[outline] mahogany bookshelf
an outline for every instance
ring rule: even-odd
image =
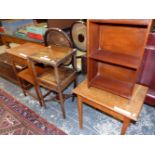
[[[132,94],[134,86],[136,82],[139,71],[140,66],[143,58],[144,50],[150,28],[151,26],[152,20],[145,19],[137,20],[136,19],[132,20],[87,20],[87,36],[88,40],[87,47],[87,55],[88,85],[90,87],[94,87],[112,92],[113,93],[126,98],[130,98]]]
[[[114,64],[127,67],[135,69],[138,67],[140,62],[138,57],[125,54],[121,53],[114,53],[110,51],[98,50],[94,51],[90,56],[90,58],[98,60],[105,62]]]

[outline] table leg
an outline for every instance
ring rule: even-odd
[[[125,117],[124,120],[123,125],[121,131],[121,135],[124,135],[125,134],[128,127],[130,123],[130,119]]]
[[[83,107],[82,103],[81,98],[80,96],[77,96],[78,102],[78,108],[79,120],[79,124],[80,128],[83,128]]]

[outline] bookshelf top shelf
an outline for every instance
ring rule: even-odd
[[[122,24],[131,25],[136,25],[139,26],[137,25],[141,26],[139,25],[147,26],[148,26],[148,25],[151,20],[149,19],[111,19],[113,20],[107,19],[102,20],[98,19],[90,19],[89,22],[99,23],[102,24],[100,23],[113,24],[120,24],[124,25]]]
[[[113,64],[122,66],[131,68],[133,69],[137,69],[139,67],[140,63],[140,58],[134,57],[136,56],[132,56],[125,54],[117,53],[101,50],[97,50],[89,54],[89,57],[94,59],[97,60],[104,62],[112,63]]]

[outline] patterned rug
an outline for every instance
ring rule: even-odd
[[[47,121],[42,118],[30,109],[21,103],[13,97],[7,93],[0,89],[0,135],[63,135],[67,134],[65,133],[64,132],[53,125],[48,123]]]

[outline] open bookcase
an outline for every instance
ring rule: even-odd
[[[131,20],[87,20],[87,36],[88,40],[87,45],[87,53],[88,87],[94,87],[112,92],[113,93],[126,98],[130,98],[135,84],[137,80],[139,70],[143,57],[145,45],[147,40],[151,25],[152,21],[148,19],[138,20],[135,19]]]

